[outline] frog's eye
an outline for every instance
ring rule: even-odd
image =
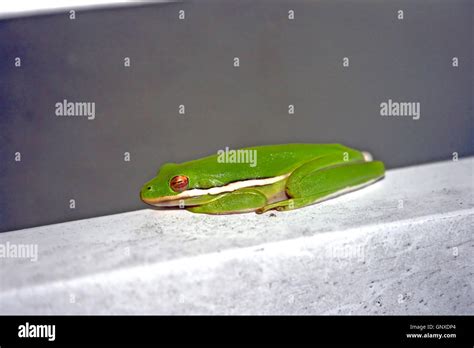
[[[170,186],[173,191],[177,192],[181,192],[187,189],[189,182],[189,181],[188,177],[180,175],[173,177],[170,181]]]

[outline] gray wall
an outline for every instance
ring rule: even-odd
[[[451,158],[453,151],[465,156],[473,154],[472,89],[472,2],[468,1],[278,1],[235,1],[156,5],[77,12],[75,21],[63,13],[0,21],[0,231],[10,230],[143,208],[138,196],[139,187],[154,175],[163,161],[178,162],[213,153],[227,146],[233,148],[252,145],[294,142],[338,142],[370,151],[390,168]],[[421,119],[380,116],[380,103],[388,100],[421,102]],[[63,100],[96,102],[96,119],[55,116],[55,104]],[[288,104],[296,104],[296,115],[287,115]],[[186,10],[186,20],[177,20],[178,9]],[[287,20],[288,9],[295,10],[296,20]],[[350,58],[350,67],[343,68],[341,59],[346,56]],[[131,57],[131,68],[123,67],[123,57]],[[186,115],[178,115],[178,104],[186,105]],[[452,56],[459,57],[459,68],[451,67]],[[22,57],[21,69],[14,66],[14,57]],[[404,9],[405,20],[396,18],[398,9]],[[233,68],[233,59],[240,57],[241,68]],[[131,152],[131,162],[123,161],[124,152]],[[76,209],[69,209],[70,198],[76,199]],[[17,150],[22,156],[22,162],[13,161]]]

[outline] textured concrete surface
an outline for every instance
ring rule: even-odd
[[[38,260],[34,262],[27,258],[0,257],[0,313],[18,314],[111,313],[197,313],[346,314],[474,314],[473,275],[474,240],[473,175],[474,157],[389,171],[384,180],[365,189],[329,201],[292,212],[219,216],[196,215],[183,211],[163,211],[145,210],[0,234],[0,245],[36,244],[38,248]]]

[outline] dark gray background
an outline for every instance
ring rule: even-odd
[[[15,229],[144,208],[138,197],[140,186],[154,176],[161,163],[169,161],[179,162],[214,153],[219,149],[265,144],[296,142],[337,142],[370,151],[390,168],[452,158],[453,151],[465,156],[473,154],[472,89],[472,1],[302,1],[298,2],[236,1],[168,4],[77,12],[75,20],[69,20],[67,11],[56,14],[0,21],[0,231]],[[417,122],[407,118],[384,118],[379,115],[379,103],[389,100],[421,102],[421,118]],[[63,100],[96,102],[96,119],[56,117],[54,104]],[[297,19],[288,22],[287,9],[295,9]],[[177,20],[178,9],[186,9],[186,21]],[[405,10],[405,20],[399,21],[396,17],[398,8]],[[291,116],[287,112],[288,104],[296,104],[296,114]],[[233,56],[240,56],[241,68],[233,68]],[[459,57],[460,66],[454,69],[450,63],[453,56]],[[13,64],[16,56],[22,57],[22,68],[15,68]],[[186,115],[178,115],[178,104],[186,104]],[[131,57],[131,68],[123,68],[123,59]],[[342,59],[350,57],[350,68],[342,68]],[[122,154],[127,151],[131,153],[131,162],[124,162]],[[22,153],[22,162],[13,161],[16,150]],[[76,199],[76,210],[69,209],[70,198]]]

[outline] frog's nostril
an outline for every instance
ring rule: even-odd
[[[152,190],[152,187],[150,186],[147,187],[148,190]]]

